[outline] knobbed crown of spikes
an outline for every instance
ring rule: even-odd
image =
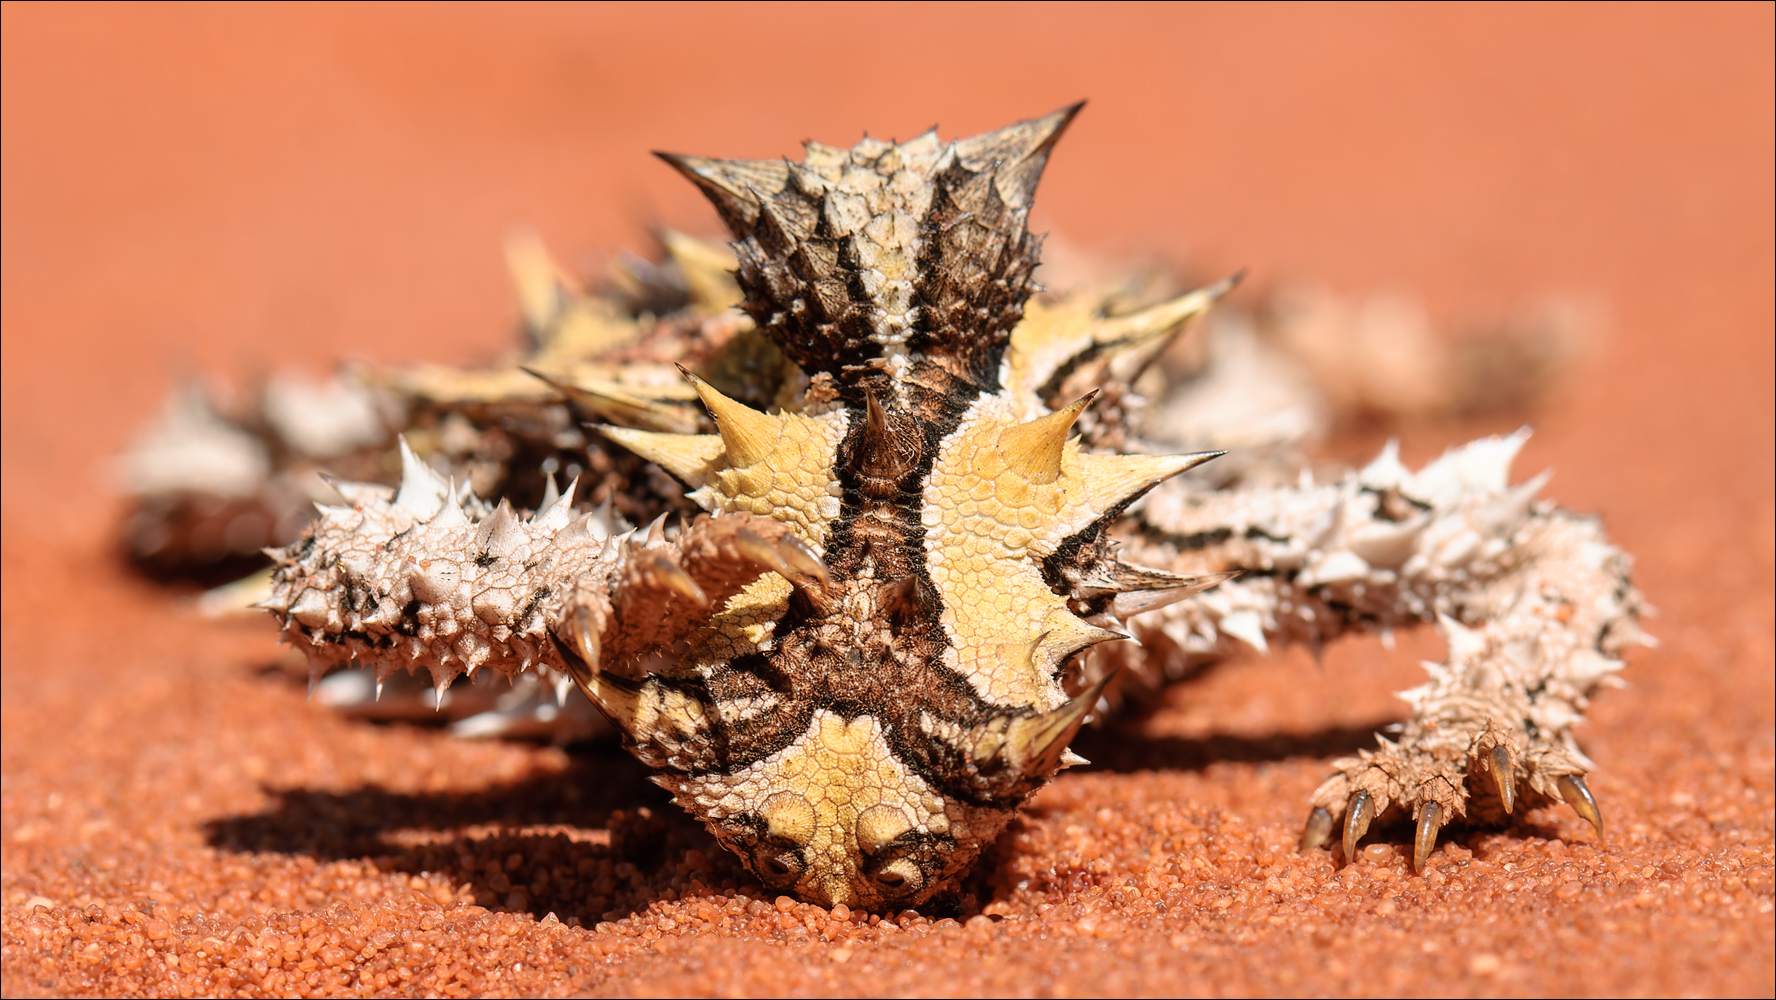
[[[1038,119],[944,145],[933,130],[903,144],[866,138],[848,151],[809,141],[804,160],[724,160],[659,153],[705,191],[736,238],[744,308],[768,336],[806,370],[828,372],[850,384],[918,355],[982,389],[997,382],[997,366],[1031,291],[1041,240],[1026,231],[1027,216],[1050,151],[1082,104]]]

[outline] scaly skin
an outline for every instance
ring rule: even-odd
[[[1367,817],[1407,808],[1436,827],[1470,808],[1465,775],[1482,765],[1510,768],[1505,805],[1563,791],[1589,766],[1567,733],[1589,694],[1616,666],[1603,658],[1635,635],[1623,559],[1581,521],[1504,490],[1504,464],[1442,463],[1413,477],[1378,462],[1371,482],[1237,495],[1168,486],[1137,516],[1128,506],[1169,478],[1215,455],[1101,454],[1090,447],[1134,450],[1121,410],[1141,369],[1230,283],[1114,318],[1064,302],[1027,310],[1039,242],[1024,230],[1037,179],[1075,108],[947,145],[930,133],[900,145],[867,139],[847,151],[810,143],[803,163],[664,157],[705,191],[735,234],[742,309],[800,372],[767,413],[686,374],[716,433],[671,433],[680,412],[666,395],[604,410],[603,436],[674,475],[709,517],[624,535],[606,515],[572,516],[569,496],[528,519],[466,497],[407,452],[401,490],[343,486],[354,506],[332,508],[279,558],[268,606],[321,670],[356,657],[379,671],[424,664],[442,687],[462,671],[539,669],[567,676],[621,729],[628,747],[769,887],[826,905],[909,907],[951,889],[1029,795],[1074,758],[1066,746],[1101,698],[1117,660],[1148,667],[1132,654],[1088,651],[1125,634],[1212,652],[1224,633],[1252,641],[1324,638],[1343,628],[1444,617],[1483,629],[1419,695],[1402,741],[1338,768],[1317,796],[1308,840],[1323,842],[1336,806],[1359,837]],[[1115,403],[1090,424],[1089,447],[1071,435],[1100,388]],[[1121,537],[1141,558],[1124,562]]]

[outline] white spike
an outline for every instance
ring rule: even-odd
[[[1526,427],[1506,437],[1491,436],[1451,449],[1412,478],[1407,492],[1438,507],[1451,505],[1468,496],[1498,494],[1508,486],[1510,466],[1530,435],[1530,429]]]
[[[1329,584],[1363,579],[1369,575],[1371,569],[1364,559],[1353,551],[1340,550],[1323,554],[1297,575],[1296,582],[1298,586],[1308,588]]]
[[[448,484],[433,470],[414,453],[402,436],[400,443],[402,462],[402,481],[394,503],[405,508],[422,521],[429,520],[438,513],[450,491]]]
[[[607,538],[619,529],[622,519],[614,513],[612,496],[608,496],[593,510],[592,515],[594,519],[592,523],[594,537],[602,539]]]
[[[532,524],[550,531],[558,531],[567,526],[572,519],[572,500],[577,488],[577,476],[553,502],[547,503],[531,519]]]
[[[554,474],[552,472],[547,475],[544,495],[538,507],[538,512],[545,510],[553,505],[560,495]]]
[[[1349,549],[1370,566],[1388,569],[1399,569],[1413,554],[1418,536],[1428,524],[1428,518],[1421,515],[1401,522],[1373,521],[1361,524],[1352,531],[1348,539]]]
[[[1119,592],[1112,600],[1109,610],[1110,615],[1117,620],[1125,621],[1138,614],[1166,607],[1193,596],[1236,576],[1238,572],[1224,572],[1206,575],[1175,587],[1160,589]]]
[[[319,477],[349,504],[356,504],[389,500],[392,494],[388,487],[379,484],[340,480],[323,474]]]
[[[1378,456],[1360,471],[1357,476],[1359,484],[1374,489],[1383,490],[1400,485],[1409,477],[1410,472],[1399,459],[1399,439],[1389,439]]]
[[[1467,627],[1449,616],[1438,614],[1438,630],[1443,633],[1448,648],[1449,664],[1467,666],[1472,659],[1484,651],[1487,645],[1487,641],[1481,632]]]
[[[1256,611],[1244,610],[1224,615],[1219,620],[1218,624],[1221,631],[1247,644],[1262,654],[1268,654],[1269,650],[1261,618]]]
[[[428,519],[428,526],[433,529],[449,530],[469,525],[469,519],[462,506],[453,483],[447,487],[446,497],[449,502],[441,502],[439,510],[434,517]]]
[[[517,520],[509,504],[503,500],[492,515],[482,521],[475,534],[474,545],[490,556],[504,558],[529,540],[527,532]]]
[[[304,591],[288,612],[289,616],[301,624],[313,628],[320,628],[328,623],[331,609],[325,595],[319,590],[310,588]]]
[[[1495,537],[1503,536],[1515,530],[1529,516],[1536,497],[1553,475],[1551,468],[1507,491],[1501,497],[1476,509],[1471,517],[1474,524]]]

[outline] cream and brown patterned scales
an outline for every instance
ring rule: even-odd
[[[686,370],[716,433],[668,434],[646,415],[599,432],[682,481],[705,517],[626,532],[606,511],[575,514],[571,490],[528,516],[482,502],[407,452],[400,489],[337,483],[350,506],[332,507],[279,557],[268,606],[321,671],[356,659],[379,673],[425,666],[442,688],[462,672],[543,670],[572,678],[670,791],[770,888],[826,905],[904,908],[950,890],[1033,791],[1077,758],[1066,749],[1118,667],[1150,672],[1167,652],[1209,655],[1232,642],[1322,641],[1348,628],[1441,622],[1452,654],[1411,697],[1414,717],[1375,753],[1341,761],[1316,795],[1304,841],[1321,847],[1341,817],[1347,852],[1373,821],[1405,815],[1417,822],[1420,864],[1443,824],[1464,817],[1482,821],[1563,797],[1601,827],[1571,732],[1592,692],[1619,669],[1616,652],[1639,637],[1626,561],[1593,523],[1534,500],[1541,481],[1510,489],[1506,472],[1521,437],[1475,442],[1414,475],[1388,455],[1341,483],[1211,492],[1171,478],[1215,454],[1147,455],[1114,411],[1138,373],[1231,282],[1119,316],[1032,299],[1039,240],[1025,230],[1037,179],[1076,107],[965,140],[863,141],[848,150],[809,143],[802,163],[664,157],[705,191],[735,236],[744,312],[801,371],[768,412],[735,400]],[[1107,404],[1084,441],[1076,434],[1101,387]]]

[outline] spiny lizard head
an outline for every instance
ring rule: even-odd
[[[745,311],[811,378],[800,409],[761,413],[693,380],[720,433],[684,436],[606,427],[605,434],[684,480],[707,511],[758,514],[788,527],[784,541],[748,540],[774,568],[712,610],[708,623],[672,657],[581,672],[585,690],[625,731],[636,754],[660,770],[659,779],[771,888],[817,902],[879,908],[914,905],[953,885],[1024,800],[1072,758],[1066,747],[1099,698],[1102,682],[1068,693],[1066,670],[1090,645],[1121,637],[1116,619],[1208,585],[1122,564],[1102,532],[1127,504],[1162,480],[1213,456],[1090,455],[1070,435],[1090,394],[1050,411],[1042,390],[1083,358],[1153,350],[1219,292],[1202,293],[1115,336],[1034,315],[1024,322],[1040,240],[1025,229],[1038,178],[1077,106],[972,138],[943,143],[931,132],[901,144],[866,138],[848,151],[811,143],[802,162],[663,156],[705,191],[735,236]]]

